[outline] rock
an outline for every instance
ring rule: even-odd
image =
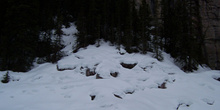
[[[220,77],[218,78],[214,78],[215,80],[220,81]]]
[[[96,79],[104,79],[98,74],[96,74]]]
[[[86,71],[86,76],[94,76],[96,74],[95,70],[96,69],[92,70],[88,68]]]
[[[96,96],[94,95],[90,95],[92,101],[93,100],[94,100]]]
[[[118,95],[114,94],[114,96],[120,99],[122,99],[122,97]]]
[[[163,82],[162,84],[157,87],[161,89],[166,89],[166,82]]]
[[[125,92],[125,94],[133,94],[135,92],[133,91],[129,91]]]
[[[123,62],[120,64],[125,68],[130,69],[134,68],[137,64],[137,63],[132,64],[128,64]]]
[[[111,76],[116,77],[117,77],[119,73],[117,72],[113,72],[115,73],[110,73]]]
[[[183,106],[190,107],[190,104],[181,103],[179,104],[178,105],[176,109],[177,110],[179,110],[180,106]]]

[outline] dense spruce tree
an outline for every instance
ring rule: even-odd
[[[77,44],[78,42],[76,50],[77,49],[78,49],[82,47],[87,47],[85,46],[89,45],[89,41],[88,40],[90,39],[87,39],[88,34],[87,33],[87,28],[86,23],[87,25],[86,20],[86,13],[87,15],[86,10],[87,4],[86,6],[86,1],[82,0],[82,1],[78,3],[80,9],[78,14],[77,17],[76,25],[77,27],[78,33],[76,33],[77,39]]]
[[[205,52],[204,48],[205,49],[204,45],[205,45],[204,41],[205,33],[203,33],[202,28],[202,19],[200,13],[200,4],[198,0],[190,0],[192,1],[188,1],[190,5],[189,6],[190,10],[189,15],[193,17],[191,20],[191,29],[193,34],[192,38],[194,38],[196,46],[193,51],[195,51],[193,56],[195,56],[195,57],[198,62],[198,63],[203,64],[208,64],[207,61],[206,57],[203,56],[205,56]]]
[[[148,53],[147,52],[147,50],[149,50],[150,33],[150,27],[151,29],[150,20],[151,22],[150,11],[149,6],[146,2],[146,0],[142,0],[142,3],[139,10],[140,24],[140,41],[141,47],[140,45],[141,51],[144,54]]]
[[[55,39],[52,43],[52,48],[53,46],[52,51],[51,62],[54,63],[55,63],[62,58],[63,54],[60,50],[63,48],[62,39],[63,32],[62,30],[63,20],[63,16],[61,15],[61,11],[59,8],[58,13],[58,14],[55,21],[55,34],[54,32]]]
[[[190,1],[186,0],[175,0],[177,1],[171,0],[164,0],[162,1],[163,7],[163,14],[162,12],[163,20],[163,24],[164,28],[163,35],[165,39],[165,48],[167,52],[171,54],[171,56],[175,58],[176,61],[184,71],[192,71],[197,69],[198,64],[202,63],[201,62],[201,41],[203,41],[203,39],[199,33],[201,32],[201,28],[197,28],[197,27],[201,27],[201,23],[200,19],[198,2],[193,0]]]
[[[151,33],[153,36],[152,40],[152,44],[153,52],[154,52],[153,57],[160,61],[164,60],[163,59],[162,51],[163,47],[163,43],[162,43],[163,41],[161,35],[162,37],[161,31],[160,31],[162,27],[161,21],[159,17],[159,2],[158,0],[154,0],[153,5],[153,13],[152,11],[153,18],[152,23],[153,21],[152,25],[153,23],[153,28],[151,29]]]
[[[0,39],[0,51],[1,49],[0,58],[0,70],[26,71],[30,69],[34,59],[38,56],[40,58],[39,62],[53,62],[52,60],[55,53],[56,58],[60,55],[56,53],[59,52],[61,48],[61,43],[55,43],[56,41],[60,42],[61,39],[59,34],[62,27],[62,25],[67,25],[69,21],[73,21],[68,19],[71,18],[69,14],[66,14],[71,11],[66,9],[63,5],[65,0],[59,0],[55,2],[52,0],[45,1],[39,0],[28,1],[26,0],[2,0],[0,4],[5,4],[1,8],[0,14],[2,15],[1,20],[1,25],[0,32],[1,30]],[[58,36],[54,42],[52,36]],[[56,30],[55,35],[52,34],[52,30]],[[59,14],[57,10],[61,10]],[[60,19],[62,20],[56,20],[55,18]],[[60,15],[58,18],[58,14]]]
[[[132,15],[132,11],[131,2],[127,1],[125,3],[125,8],[127,11],[123,13],[126,13],[124,27],[124,38],[123,36],[125,48],[127,51],[128,52],[130,53],[133,52],[132,49],[133,41],[131,40],[133,37],[132,33],[133,29],[132,24],[133,20]]]
[[[53,36],[52,31],[53,30],[55,26],[54,19],[54,11],[57,12],[54,8],[55,7],[53,3],[53,5],[51,5],[53,1],[54,0],[49,0],[45,1],[43,0],[39,0],[40,5],[39,12],[39,29],[40,27],[39,39],[37,45],[36,56],[39,57],[38,61],[37,61],[38,63],[51,62],[51,54],[53,53],[52,50],[52,41],[51,37]]]
[[[8,4],[7,0],[1,0],[0,2],[1,6],[0,13],[1,17],[0,18],[0,70],[2,70],[6,69],[5,62],[6,57],[5,53],[6,49],[5,45],[6,46],[5,42],[6,36],[4,32],[4,29],[6,20],[6,16],[5,16],[7,12],[7,8]]]
[[[137,53],[139,51],[137,47],[139,44],[140,35],[139,32],[140,31],[139,28],[140,24],[140,20],[138,14],[137,4],[135,0],[132,0],[131,2],[131,6],[132,20],[132,40],[131,38],[132,42],[132,45],[133,43],[132,47],[134,50],[133,51],[135,52],[135,49]],[[133,48],[136,47],[136,49]]]
[[[39,30],[38,21],[38,11],[39,5],[38,0],[28,1],[8,0],[8,3],[7,12],[5,15],[5,25],[3,32],[5,37],[1,40],[3,40],[4,44],[2,44],[5,49],[1,52],[3,61],[0,65],[1,70],[5,70],[9,69],[15,71],[25,71],[29,70],[33,60],[35,57],[35,52],[36,44],[38,40],[38,34]]]

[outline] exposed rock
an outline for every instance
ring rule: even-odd
[[[178,104],[178,105],[176,109],[177,110],[179,110],[180,106],[184,106],[189,107],[190,105],[189,104],[182,103]]]
[[[117,77],[119,73],[117,72],[113,72],[115,73],[110,73],[111,76],[116,77]]]
[[[135,92],[133,91],[129,91],[125,92],[125,94],[133,94]]]
[[[131,64],[123,63],[122,61],[121,65],[125,68],[131,69],[135,67],[137,64],[138,63]]]
[[[220,77],[218,78],[214,78],[215,80],[220,81]]]
[[[166,89],[167,87],[166,86],[166,82],[163,82],[162,84],[157,87],[161,89]]]
[[[90,95],[92,101],[93,100],[94,100],[96,96],[94,95]]]
[[[96,79],[104,79],[98,74],[96,74]]]
[[[120,99],[122,99],[122,97],[118,95],[114,94],[114,96]]]
[[[94,76],[96,74],[95,69],[92,70],[88,68],[86,71],[86,76]]]

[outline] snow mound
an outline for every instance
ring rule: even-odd
[[[11,78],[10,82],[6,84],[0,83],[0,98],[0,110],[62,110],[86,110],[90,109],[95,110],[171,110],[220,110],[220,82],[215,80],[220,77],[220,71],[205,69],[200,67],[199,71],[191,73],[185,73],[178,68],[168,54],[163,53],[165,59],[161,62],[151,57],[152,53],[148,52],[148,55],[134,54],[129,54],[123,49],[116,49],[116,47],[108,45],[110,43],[101,42],[100,46],[91,45],[86,48],[81,49],[76,53],[70,53],[55,64],[46,63],[41,65],[26,73],[19,73],[8,71]],[[122,62],[126,64],[136,64],[133,68],[129,69],[122,66]],[[2,79],[6,72],[5,70],[0,73],[0,78]],[[64,51],[72,51],[67,49]]]

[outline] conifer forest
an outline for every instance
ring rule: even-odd
[[[152,52],[157,60],[163,61],[163,57],[162,52],[169,53],[175,60],[182,70],[190,72],[197,69],[198,65],[207,63],[206,59],[204,56],[204,40],[205,34],[202,33],[202,28],[201,17],[199,13],[199,0],[154,0],[154,2],[149,3],[150,0],[73,0],[1,0],[0,19],[0,71],[9,70],[23,72],[30,70],[36,58],[38,58],[38,63],[50,62],[55,63],[65,55],[61,50],[64,47],[62,43],[62,27],[69,27],[72,22],[76,25],[78,32],[75,36],[77,37],[77,45],[73,47],[74,51],[72,52],[77,52],[78,49],[86,47],[91,44],[99,44],[100,40],[109,41],[113,45],[118,46],[123,46],[128,53],[135,53],[148,54],[148,52]]]

